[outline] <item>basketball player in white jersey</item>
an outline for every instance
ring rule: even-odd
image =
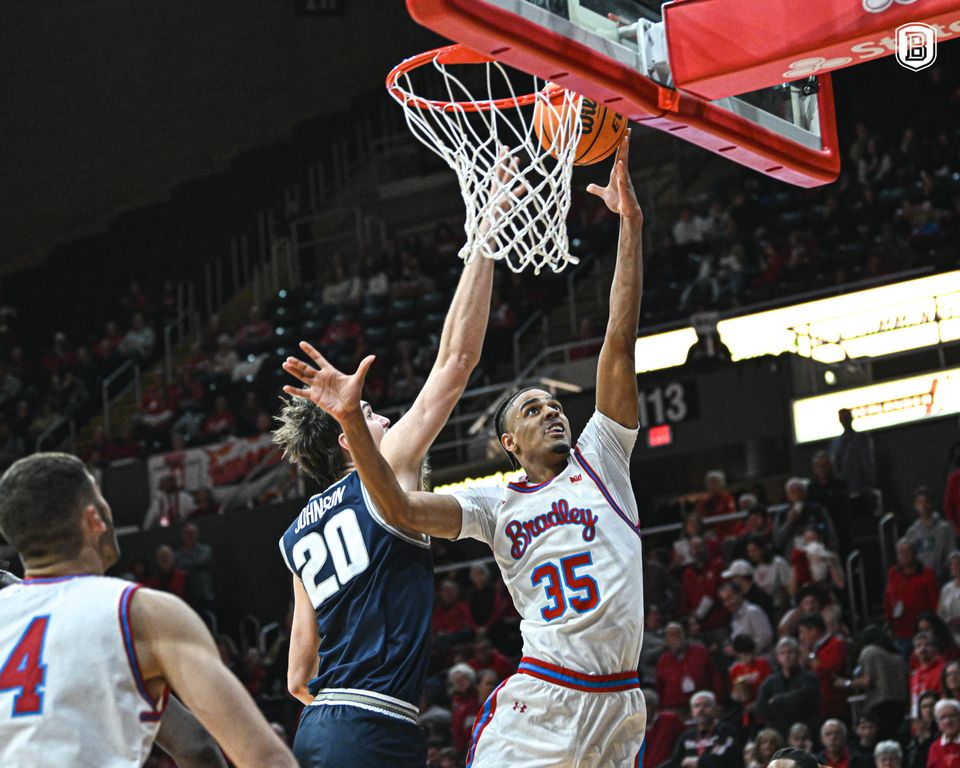
[[[227,764],[215,742],[209,734],[189,711],[179,701],[175,696],[169,695],[161,720],[155,743],[163,749],[174,761],[178,768],[228,768]],[[10,564],[0,560],[0,589],[22,583],[21,579],[3,568]]]
[[[0,590],[0,765],[39,768],[140,768],[148,756],[172,688],[239,767],[296,768],[293,756],[271,729],[244,688],[222,663],[212,639],[199,617],[176,597],[102,575],[118,558],[118,546],[109,506],[79,458],[64,454],[40,453],[17,461],[0,480],[0,532],[19,553],[26,571],[23,581]]]
[[[639,516],[629,477],[629,460],[639,428],[634,352],[642,287],[642,214],[627,173],[628,138],[624,138],[607,187],[589,186],[620,218],[620,240],[610,299],[610,315],[598,364],[595,412],[574,444],[562,406],[545,390],[526,388],[505,401],[496,421],[502,445],[527,472],[524,481],[499,488],[472,488],[449,496],[403,491],[374,445],[360,408],[360,390],[372,357],[364,360],[350,378],[333,369],[313,347],[301,345],[317,365],[316,369],[290,357],[283,367],[307,385],[307,389],[286,388],[287,393],[308,398],[341,422],[362,480],[381,512],[395,525],[446,538],[476,537],[490,545],[521,617],[525,653],[517,673],[497,688],[477,714],[467,767],[518,766],[526,768],[637,766],[642,762],[645,707],[636,670],[642,639],[643,600]]]

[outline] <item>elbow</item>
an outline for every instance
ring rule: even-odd
[[[301,701],[307,701],[311,698],[308,689],[308,680],[304,678],[292,675],[288,675],[287,686],[289,693],[295,698]]]
[[[455,348],[448,352],[442,365],[451,380],[462,380],[464,384],[480,361],[480,349]]]
[[[408,526],[413,516],[410,502],[405,492],[401,492],[400,496],[392,503],[385,506],[385,508],[378,508],[379,514],[387,524],[396,527],[403,527]]]

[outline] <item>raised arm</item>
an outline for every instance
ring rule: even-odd
[[[295,358],[288,358],[283,365],[283,369],[306,384],[306,389],[286,385],[283,391],[292,396],[308,399],[335,418],[340,424],[350,446],[352,457],[363,484],[381,513],[392,524],[413,531],[450,539],[458,537],[461,528],[462,516],[459,502],[451,496],[429,493],[405,491],[399,483],[396,474],[374,443],[360,406],[360,398],[364,379],[374,359],[371,355],[362,361],[355,374],[347,376],[328,363],[316,349],[306,342],[301,342],[301,349],[311,357],[316,366],[312,367]]]
[[[436,359],[423,387],[409,410],[385,435],[380,448],[388,463],[392,466],[406,489],[418,488],[421,463],[429,448],[443,427],[466,387],[470,376],[479,362],[489,317],[494,261],[476,254],[464,268],[444,323]]]
[[[239,680],[224,666],[206,626],[186,604],[170,594],[140,589],[131,602],[131,622],[140,669],[149,690],[158,692],[166,682],[222,747],[238,768],[297,768],[292,754],[272,730]]]
[[[470,376],[479,362],[489,317],[494,267],[495,262],[477,251],[464,268],[444,323],[436,359],[423,387],[409,411],[388,431],[379,448],[406,490],[418,489],[422,460],[446,422],[466,387]],[[504,153],[497,167],[498,187],[506,187],[516,175],[517,160],[508,161]],[[494,222],[484,221],[480,229],[484,234]],[[502,210],[512,204],[513,197],[505,196]],[[513,192],[515,198],[525,193],[519,185]]]
[[[587,191],[600,197],[609,209],[620,216],[620,229],[617,258],[610,294],[608,321],[598,363],[596,394],[597,410],[626,428],[636,428],[638,424],[638,391],[636,378],[635,349],[640,312],[643,278],[642,249],[643,214],[636,198],[628,172],[628,160],[630,131],[621,142],[607,187],[590,184]]]

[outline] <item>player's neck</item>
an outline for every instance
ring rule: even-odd
[[[59,560],[46,562],[42,560],[34,561],[26,565],[24,574],[25,578],[48,578],[78,575],[103,575],[105,570],[103,562],[95,552],[85,549],[80,552],[76,557],[66,560]]]
[[[561,473],[567,464],[567,460],[565,456],[564,458],[551,464],[543,463],[533,463],[523,467],[528,482],[533,485],[537,485],[551,480]]]

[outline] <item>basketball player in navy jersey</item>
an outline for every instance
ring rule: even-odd
[[[39,453],[15,462],[0,479],[0,532],[18,552],[25,567],[25,579],[0,590],[0,765],[36,768],[140,768],[149,755],[173,688],[237,766],[244,768],[297,768],[292,754],[275,735],[238,679],[223,665],[209,632],[195,612],[176,597],[102,575],[119,557],[110,508],[81,460],[65,454]],[[218,765],[210,760],[192,765]]]
[[[505,584],[522,619],[523,657],[517,671],[493,692],[476,717],[466,768],[520,766],[596,768],[638,766],[642,761],[646,714],[636,666],[641,649],[643,622],[642,552],[638,510],[630,475],[630,457],[638,432],[638,393],[634,355],[642,289],[642,212],[627,174],[628,138],[623,139],[607,187],[589,186],[620,219],[620,237],[610,297],[610,315],[597,364],[596,410],[574,442],[564,409],[552,394],[538,388],[524,388],[507,398],[496,419],[501,445],[527,473],[523,480],[498,487],[473,487],[447,495],[413,492],[402,488],[374,444],[360,400],[363,379],[374,358],[365,357],[352,377],[338,372],[311,345],[301,345],[316,367],[290,357],[283,366],[308,389],[284,388],[287,393],[308,399],[338,419],[353,450],[357,469],[376,506],[388,512],[388,524],[447,538],[473,537],[491,546]]]
[[[274,440],[289,458],[327,490],[311,499],[280,541],[282,555],[293,576],[295,607],[288,666],[288,686],[292,694],[307,704],[294,743],[294,752],[303,768],[326,768],[349,765],[353,768],[422,768],[426,759],[425,737],[417,722],[417,708],[427,670],[433,598],[433,575],[429,536],[388,523],[355,473],[350,445],[336,421],[306,398],[292,396],[282,410]],[[424,457],[462,394],[480,357],[489,312],[494,262],[476,253],[463,271],[444,325],[436,361],[412,407],[394,426],[365,402],[362,410],[371,438],[406,490],[419,490]],[[510,180],[516,166],[498,168],[501,181]]]

